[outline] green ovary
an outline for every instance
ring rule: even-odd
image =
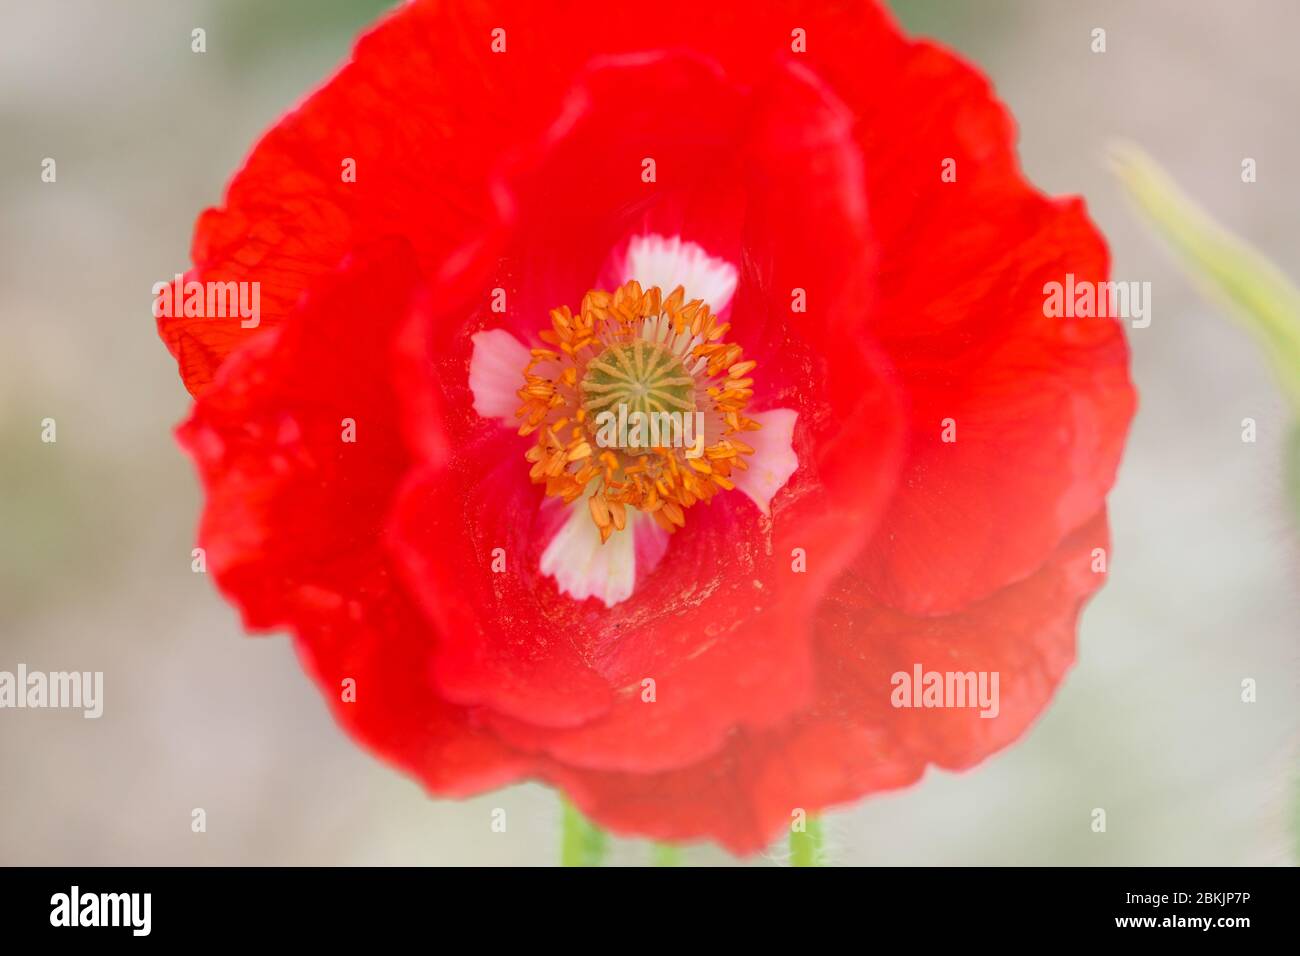
[[[589,364],[581,383],[582,402],[591,423],[596,424],[599,416],[607,412],[617,418],[624,406],[628,420],[660,413],[686,416],[696,411],[696,382],[686,369],[681,359],[663,345],[638,338],[632,342],[608,348]],[[645,448],[625,448],[631,454],[644,453]]]

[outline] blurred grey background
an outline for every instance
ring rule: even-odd
[[[0,21],[0,668],[104,670],[105,716],[93,722],[72,711],[0,710],[0,864],[548,864],[558,860],[558,801],[548,789],[524,785],[465,802],[438,802],[352,744],[334,724],[284,638],[247,639],[207,577],[190,572],[190,550],[200,504],[195,474],[170,437],[189,400],[152,326],[149,287],[186,266],[194,216],[216,200],[256,137],[345,57],[355,33],[387,5],[376,0],[2,0]],[[1154,322],[1130,335],[1141,405],[1112,503],[1113,577],[1085,615],[1078,662],[1051,708],[1021,743],[965,774],[929,773],[919,786],[827,816],[832,861],[897,864],[1285,864],[1293,861],[1296,786],[1300,541],[1283,493],[1282,453],[1290,415],[1253,342],[1202,301],[1131,214],[1104,161],[1107,145],[1120,138],[1140,143],[1219,218],[1300,277],[1299,5],[1290,0],[927,0],[895,0],[893,7],[908,28],[939,38],[982,65],[1019,121],[1025,170],[1048,193],[1082,193],[1112,246],[1115,278],[1153,283]],[[616,841],[612,862],[648,861],[646,844]],[[710,845],[688,849],[686,863],[734,863]],[[207,29],[208,53],[190,53],[190,29]],[[58,159],[58,184],[39,181],[44,156]],[[57,419],[58,444],[41,444],[39,422]],[[1108,833],[1090,832],[1091,808],[1107,809]],[[1090,53],[1090,30],[1107,29],[1108,52]],[[1242,418],[1259,421],[1259,442],[1242,444]],[[1241,183],[1240,161],[1257,159],[1258,183]],[[508,810],[507,833],[490,832],[492,808]],[[1258,703],[1239,701],[1244,677],[1258,681]],[[207,833],[190,832],[193,807],[207,810]],[[782,847],[749,863],[780,863]]]

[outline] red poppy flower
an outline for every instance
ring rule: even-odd
[[[1044,707],[1071,661],[1079,606],[1102,583],[1093,550],[1108,547],[1104,507],[1133,407],[1125,342],[1113,320],[1046,318],[1042,286],[1071,272],[1080,281],[1106,279],[1107,249],[1078,201],[1043,198],[1020,176],[1011,121],[978,72],[938,46],[906,39],[872,3],[655,4],[406,5],[361,39],[349,64],[264,136],[230,186],[224,204],[198,220],[190,281],[260,283],[261,322],[246,329],[237,318],[161,318],[160,329],[197,401],[180,439],[196,460],[208,495],[200,536],[218,583],[253,630],[288,629],[342,724],[438,795],[463,796],[527,777],[552,782],[606,827],[662,839],[712,838],[741,853],[762,847],[799,807],[809,811],[915,781],[927,765],[966,768],[1016,738]],[[915,669],[1000,675],[998,711],[898,706],[894,677]],[[653,441],[620,432],[616,408],[682,416]]]

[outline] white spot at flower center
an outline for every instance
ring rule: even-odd
[[[635,526],[638,522],[635,511],[629,514],[627,527],[602,544],[598,527],[590,520],[585,499],[568,507],[568,517],[543,552],[539,564],[541,572],[555,579],[560,591],[580,601],[595,596],[609,608],[631,597],[635,586],[636,570]],[[656,528],[657,533],[666,537],[665,533]]]
[[[679,236],[667,237],[656,234],[634,236],[629,242],[621,262],[611,263],[611,281],[602,288],[614,288],[630,280],[636,280],[644,288],[657,286],[667,294],[680,285],[684,288],[686,301],[703,300],[715,315],[720,314],[730,305],[737,286],[738,274],[736,266],[726,260],[711,256],[697,243],[685,241]]]

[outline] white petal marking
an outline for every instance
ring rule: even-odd
[[[608,608],[632,596],[636,575],[635,536],[633,526],[635,515],[631,508],[628,512],[628,523],[624,530],[614,532],[606,543],[601,544],[598,528],[592,519],[585,498],[581,498],[569,507],[568,517],[544,550],[539,563],[541,572],[555,579],[560,590],[577,600],[596,597]]]
[[[752,499],[764,515],[770,514],[770,501],[786,483],[798,467],[798,458],[792,447],[793,432],[797,416],[795,410],[782,408],[764,412],[748,413],[748,417],[760,423],[762,427],[756,431],[746,432],[740,437],[755,450],[753,455],[748,457],[748,471],[733,470],[732,478],[738,488]]]
[[[514,336],[505,330],[496,329],[476,332],[472,337],[473,348],[470,365],[469,382],[475,411],[483,417],[498,419],[503,425],[514,426],[518,423],[515,414],[521,403],[516,393],[524,385],[523,372],[531,356],[529,349]]]
[[[667,237],[655,234],[632,237],[627,249],[619,284],[635,279],[644,288],[657,285],[666,297],[679,285],[684,287],[686,300],[702,299],[714,314],[719,314],[729,305],[736,289],[738,274],[736,267],[726,260],[711,256],[697,243],[682,240],[680,236]]]

